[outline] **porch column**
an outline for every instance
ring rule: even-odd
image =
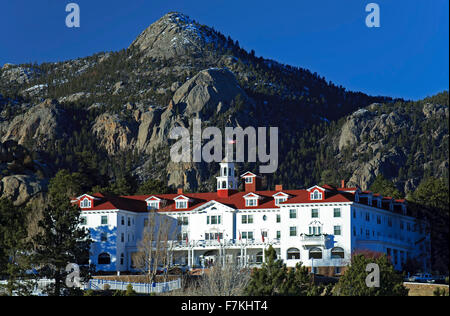
[[[191,253],[189,245],[188,247],[188,251],[187,249],[188,253],[188,267],[190,270],[191,264]]]
[[[263,246],[263,258],[262,262],[265,263],[266,258],[265,257],[265,246]]]

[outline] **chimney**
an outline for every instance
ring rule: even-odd
[[[182,195],[183,193],[183,188],[178,188],[177,190],[177,194]]]
[[[341,180],[341,188],[345,188],[345,180]]]
[[[282,191],[283,189],[283,187],[280,183],[279,185],[275,185],[275,191]]]

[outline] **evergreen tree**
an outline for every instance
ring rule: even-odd
[[[32,258],[34,263],[38,268],[37,278],[47,278],[55,280],[54,284],[49,289],[49,294],[57,296],[72,292],[74,289],[67,288],[65,281],[67,274],[65,270],[66,266],[70,263],[84,264],[89,256],[90,239],[86,230],[79,227],[80,221],[80,211],[78,207],[71,204],[70,196],[75,192],[71,190],[79,186],[72,182],[77,177],[60,170],[50,182],[49,187],[49,202],[43,213],[43,217],[39,224],[41,231],[33,239],[35,246],[35,250]],[[62,289],[66,289],[65,293],[63,293]]]
[[[30,249],[30,245],[27,238],[26,216],[28,212],[28,208],[20,207],[15,206],[9,199],[0,199],[0,274],[6,277],[8,281],[5,287],[6,293],[9,295],[29,295],[33,283],[26,279],[26,270],[30,268],[29,258],[26,254]]]
[[[370,187],[370,189],[372,192],[380,194],[384,196],[388,196],[392,197],[396,199],[400,199],[404,196],[403,195],[395,186],[392,182],[388,180],[381,174],[379,174],[376,178],[375,180]]]
[[[352,256],[351,265],[345,273],[339,280],[334,290],[334,294],[340,296],[408,296],[408,289],[404,288],[402,275],[395,271],[392,265],[386,255],[379,255],[369,254],[356,254]],[[366,283],[366,279],[368,275],[366,268],[369,263],[376,263],[379,267],[380,287],[368,287]]]
[[[171,193],[171,191],[169,187],[168,187],[162,182],[158,180],[153,179],[149,179],[141,184],[138,188],[136,192],[136,194],[141,195],[160,194],[164,194]]]
[[[422,181],[416,190],[408,197],[409,207],[413,212],[413,216],[423,217],[429,222],[429,232],[431,236],[432,244],[431,255],[434,269],[444,273],[448,273],[449,261],[449,228],[450,224],[449,197],[449,190],[448,183],[445,183],[444,180],[431,177]]]

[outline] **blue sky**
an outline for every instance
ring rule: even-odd
[[[115,51],[126,47],[149,25],[169,11],[179,11],[202,23],[213,27],[225,35],[239,41],[240,45],[248,50],[254,49],[257,55],[284,63],[302,67],[317,73],[329,80],[350,90],[360,91],[373,95],[384,95],[416,100],[449,88],[449,0],[299,0],[293,1],[207,0],[146,0],[67,0],[3,0],[0,5],[0,66],[7,62],[16,64],[30,62],[58,61],[88,56],[100,51]],[[70,28],[65,27],[66,16],[65,5],[73,1],[81,7],[81,28]],[[366,15],[365,7],[370,1],[380,5],[381,28],[368,28],[365,24]]]

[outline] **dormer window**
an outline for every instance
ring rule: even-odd
[[[253,177],[245,177],[245,183],[251,183],[249,184],[253,183]]]
[[[186,200],[177,200],[176,203],[176,208],[179,209],[186,209],[188,206],[188,201]]]
[[[278,207],[281,203],[286,202],[289,196],[288,194],[281,192],[279,192],[273,195],[276,207],[277,205]]]
[[[148,210],[154,210],[159,209],[159,206],[160,202],[158,201],[148,201]]]
[[[87,198],[84,198],[80,203],[80,207],[83,208],[91,208],[91,200]]]
[[[246,206],[250,207],[255,206],[257,206],[257,198],[247,198],[246,201]]]
[[[310,199],[313,200],[322,200],[323,194],[319,190],[315,190],[311,193],[310,194]]]
[[[279,206],[279,205],[287,200],[287,198],[285,197],[279,197],[275,198],[275,205]]]
[[[245,199],[245,206],[247,207],[251,207],[258,206],[258,199],[260,198],[257,194],[251,193],[248,194],[242,197]]]

